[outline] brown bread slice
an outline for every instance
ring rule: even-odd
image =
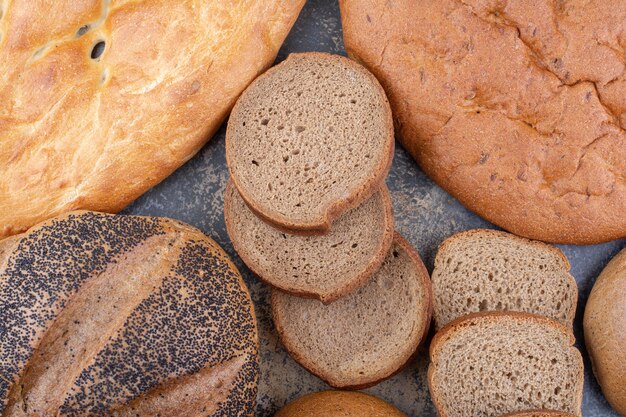
[[[509,413],[501,417],[576,417],[572,414],[568,413],[559,411],[551,410],[534,410],[530,411],[524,411]]]
[[[626,249],[624,249],[611,260],[600,274],[594,285],[586,305],[583,323],[586,346],[592,363],[594,373],[608,402],[621,416],[626,416]]]
[[[177,221],[163,218],[113,215],[90,212],[72,212],[39,224],[21,235],[0,242],[0,400],[0,414],[4,417],[44,416],[72,417],[85,416],[177,416],[196,417],[219,416],[252,416],[258,377],[258,344],[255,315],[249,293],[239,273],[224,251],[201,231]]]
[[[289,354],[308,370],[336,388],[365,388],[393,375],[409,361],[428,330],[431,316],[431,288],[427,271],[418,255],[408,242],[396,233],[392,247],[382,266],[366,284],[355,292],[328,305],[323,304],[317,300],[300,298],[274,290],[272,294],[272,310],[274,322],[281,340]]]
[[[393,238],[393,217],[391,200],[387,187],[383,186],[380,190],[358,207],[344,214],[336,220],[328,233],[324,235],[300,236],[283,232],[260,220],[247,206],[230,180],[224,194],[224,216],[228,233],[236,251],[250,269],[265,282],[283,291],[296,295],[317,298],[323,302],[328,303],[349,293],[364,283],[379,268],[389,251]]]
[[[440,417],[495,417],[511,412],[538,409],[556,409],[580,416],[584,373],[581,354],[573,345],[575,340],[571,331],[556,321],[543,316],[517,312],[491,312],[472,314],[451,322],[435,335],[430,346],[429,387],[433,401]]]
[[[509,233],[493,230],[479,229],[461,232],[447,239],[440,247],[438,251],[432,276],[434,313],[435,324],[438,329],[457,318],[470,313],[482,311],[520,311],[547,316],[556,320],[567,326],[571,326],[575,315],[578,293],[576,282],[569,272],[570,264],[561,250],[551,245],[518,237]]]
[[[278,411],[275,417],[408,417],[392,405],[374,396],[361,392],[329,391],[322,391],[303,396],[291,402]]]
[[[272,68],[253,82],[240,97],[231,113],[226,134],[226,156],[230,172],[236,187],[251,209],[267,221],[283,228],[319,232],[327,231],[333,219],[364,201],[382,185],[391,165],[394,146],[393,126],[390,108],[384,92],[375,77],[358,64],[344,57],[321,53],[291,54],[286,61]]]

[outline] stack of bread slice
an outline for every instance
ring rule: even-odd
[[[530,416],[569,415],[580,416],[584,373],[581,354],[574,346],[572,327],[577,301],[577,285],[569,271],[569,263],[561,251],[553,246],[493,230],[473,230],[460,233],[446,240],[439,248],[432,277],[435,324],[438,330],[430,346],[429,387],[439,415],[443,417],[497,417],[506,414]]]
[[[363,388],[391,376],[410,360],[428,330],[431,316],[431,291],[428,273],[415,249],[394,231],[391,198],[384,182],[393,158],[394,140],[391,112],[384,92],[377,80],[361,66],[346,58],[321,53],[293,54],[254,81],[238,100],[231,114],[226,135],[226,156],[231,177],[224,194],[224,215],[228,233],[235,249],[246,264],[260,279],[273,287],[271,303],[275,325],[285,348],[301,365],[333,386],[343,388]]]

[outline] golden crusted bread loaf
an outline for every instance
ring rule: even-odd
[[[385,89],[391,103],[400,140],[429,176],[469,208],[490,221],[516,234],[535,239],[563,243],[588,244],[626,236],[626,107],[626,8],[623,0],[581,0],[559,1],[400,0],[392,2],[373,0],[340,0],[344,39],[348,54],[360,61],[376,75]]]
[[[4,417],[48,416],[70,417],[111,415],[133,417],[156,416],[253,416],[257,388],[258,370],[258,342],[255,316],[249,293],[239,273],[223,250],[200,231],[177,221],[161,218],[111,215],[92,212],[72,212],[39,224],[22,235],[0,241],[0,414]]]
[[[626,248],[612,259],[602,272],[595,283],[586,305],[583,323],[586,346],[590,356],[594,373],[602,389],[603,394],[614,409],[623,416],[626,416]]]
[[[406,417],[406,415],[390,404],[374,396],[360,392],[327,391],[323,391],[303,396],[289,403],[278,412],[275,417]]]
[[[101,0],[50,2],[23,1],[0,2],[0,237],[21,232],[41,220],[75,209],[87,209],[110,212],[119,211],[135,198],[162,180],[195,154],[217,129],[241,92],[258,74],[271,65],[281,44],[298,15],[305,0],[211,0],[138,2]]]

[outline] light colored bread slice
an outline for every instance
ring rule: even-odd
[[[356,63],[344,57],[321,53],[291,54],[287,60],[271,69],[254,81],[238,100],[230,116],[226,136],[226,156],[232,179],[243,198],[254,211],[268,222],[287,229],[323,232],[328,230],[333,219],[366,200],[382,185],[391,165],[394,146],[393,126],[390,108],[383,89],[373,75]]]
[[[428,273],[417,253],[403,238],[396,234],[391,249],[382,266],[366,284],[355,292],[328,305],[323,304],[317,300],[295,297],[276,290],[272,292],[272,311],[275,325],[282,342],[292,357],[308,370],[336,388],[365,388],[393,375],[409,361],[428,330],[431,316],[431,291]]]
[[[462,232],[451,237],[442,244],[438,251],[432,276],[434,313],[435,324],[438,329],[453,320],[469,313],[483,311],[519,311],[543,315],[554,319],[567,326],[571,326],[575,315],[578,293],[576,282],[569,272],[570,266],[568,260],[560,250],[554,246],[518,237],[508,233],[494,230],[480,229]]]
[[[614,409],[622,416],[626,416],[626,249],[623,250],[613,258],[604,269],[596,281],[594,285],[586,305],[583,323],[586,346],[592,363],[594,373],[605,397]]]
[[[250,269],[265,282],[283,291],[296,295],[316,298],[326,303],[333,301],[351,292],[365,282],[378,269],[389,252],[393,238],[393,217],[391,199],[386,185],[361,205],[338,218],[328,234],[308,236],[293,235],[281,231],[259,219],[247,206],[231,182],[229,182],[224,195],[224,214],[227,231],[236,251]]]
[[[392,405],[372,395],[360,392],[328,391],[324,391],[306,395],[291,402],[282,408],[274,417],[408,417]]]
[[[553,410],[534,410],[530,411],[524,411],[509,413],[501,417],[575,417],[574,415],[566,412],[557,411]]]
[[[537,409],[556,409],[580,416],[584,373],[581,353],[573,346],[575,339],[571,331],[556,321],[543,316],[517,312],[490,312],[472,314],[451,322],[435,335],[430,346],[431,363],[428,370],[430,392],[440,417],[495,417],[512,412]]]

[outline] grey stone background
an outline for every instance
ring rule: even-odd
[[[135,201],[125,212],[135,214],[172,217],[194,225],[215,239],[231,256],[244,276],[254,299],[258,318],[261,344],[261,374],[257,412],[257,416],[270,416],[287,401],[307,393],[328,388],[323,382],[309,374],[289,357],[280,345],[270,318],[268,303],[269,288],[259,282],[242,263],[234,251],[226,232],[223,220],[223,193],[228,175],[225,162],[224,125],[211,141],[191,160],[162,183]],[[398,144],[388,181],[394,203],[396,229],[416,247],[431,272],[437,247],[447,237],[461,230],[479,227],[495,227],[467,210],[428,178]],[[581,324],[585,303],[596,277],[609,260],[626,244],[626,239],[595,246],[580,247],[561,246],[571,263],[572,271],[579,285],[579,301],[575,327],[576,336],[584,357],[586,369],[583,414],[590,417],[618,417],[604,399],[595,380],[590,373],[590,365],[584,346]],[[323,51],[345,55],[338,4],[332,0],[309,0],[281,50],[277,60],[283,60],[290,52]],[[426,348],[422,349],[416,360],[397,376],[368,390],[394,404],[412,417],[429,417],[437,415],[429,397],[426,379],[427,360]]]

